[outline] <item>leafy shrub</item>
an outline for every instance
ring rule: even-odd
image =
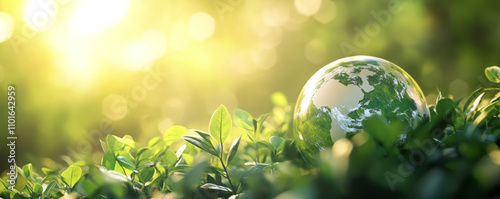
[[[407,136],[407,142],[401,145],[390,144],[399,136],[400,125],[398,121],[388,121],[384,118],[374,116],[364,123],[366,131],[354,135],[351,139],[342,139],[334,143],[331,149],[324,150],[317,158],[317,166],[310,165],[304,161],[295,146],[291,130],[293,110],[284,95],[279,93],[273,94],[272,99],[275,106],[270,114],[254,117],[244,110],[236,109],[232,117],[222,104],[215,112],[210,121],[208,133],[200,130],[189,130],[180,126],[170,127],[163,136],[151,138],[145,146],[139,146],[131,136],[118,137],[110,134],[101,143],[103,151],[102,161],[96,164],[91,161],[76,161],[64,168],[34,168],[30,163],[17,169],[19,190],[8,190],[6,182],[1,179],[0,198],[57,198],[61,197],[80,198],[284,198],[332,198],[336,197],[359,198],[364,197],[409,198],[487,198],[500,196],[500,117],[500,88],[479,88],[467,98],[455,100],[439,96],[435,106],[428,107],[432,116]],[[486,70],[487,78],[493,82],[500,82],[499,67],[491,67]]]

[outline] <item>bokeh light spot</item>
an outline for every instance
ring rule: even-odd
[[[123,66],[127,69],[131,71],[135,71],[146,70],[151,66],[152,61],[150,49],[148,47],[144,42],[136,42],[131,44],[126,48],[123,59]]]
[[[199,41],[203,41],[209,38],[213,35],[215,28],[215,21],[212,16],[202,12],[201,12],[194,14],[191,18],[189,22],[189,35],[195,40]]]
[[[252,61],[248,53],[238,52],[230,56],[227,60],[225,64],[225,66],[230,73],[239,74],[247,74],[252,72],[256,69],[255,68],[252,63]]]
[[[267,35],[271,30],[271,28],[270,27],[265,25],[263,21],[259,20],[252,20],[249,25],[250,30],[256,35],[260,37],[263,37]]]
[[[333,155],[337,157],[348,157],[353,147],[353,144],[347,139],[343,138],[338,140],[334,143],[334,144],[332,148],[333,150]]]
[[[87,0],[83,1],[80,1],[76,6],[71,24],[70,30],[72,31],[72,34],[80,36],[83,35],[93,35],[107,28],[120,22],[124,18],[127,13],[130,6],[130,0]]]
[[[276,27],[284,25],[287,21],[289,17],[289,9],[290,9],[288,4],[282,1],[269,1],[267,5],[265,7],[262,14],[262,19],[265,25],[271,27]]]
[[[322,1],[320,8],[313,16],[313,18],[317,20],[319,22],[325,24],[331,22],[335,17],[337,13],[337,7],[335,3],[329,0],[324,0],[326,1]]]
[[[23,0],[21,7],[21,12],[24,20],[30,29],[37,31],[43,31],[47,29],[53,25],[56,19],[58,12],[58,5],[55,1],[51,0]]]
[[[12,36],[14,28],[14,22],[12,18],[9,14],[4,12],[0,12],[0,43],[5,41],[7,40]]]
[[[266,49],[269,49],[277,47],[281,42],[283,33],[281,29],[282,28],[273,28],[264,36],[261,37],[259,41],[259,46]]]
[[[489,155],[491,159],[495,164],[500,165],[500,150],[494,150],[490,152]]]
[[[321,5],[321,0],[296,0],[294,1],[295,7],[299,13],[305,16],[311,16],[315,14],[320,9]]]
[[[364,145],[369,139],[369,137],[364,133],[356,133],[351,139],[354,145],[358,147]]]
[[[148,48],[151,52],[151,56],[155,59],[157,59],[161,57],[166,53],[167,49],[167,40],[165,35],[162,31],[156,30],[152,29],[154,30],[149,30],[143,33],[142,37],[142,41],[146,44]]]
[[[168,118],[162,118],[158,123],[158,129],[161,134],[164,134],[170,127],[174,126],[174,125],[173,121]]]
[[[468,83],[460,79],[455,79],[457,80],[453,80],[449,85],[449,94],[453,96],[457,99],[461,97],[464,97],[469,91],[469,87]]]
[[[123,119],[126,115],[128,111],[127,102],[127,100],[123,97],[119,95],[115,94],[111,94],[109,95],[103,99],[102,106],[102,112],[105,116],[114,121],[117,121]]]

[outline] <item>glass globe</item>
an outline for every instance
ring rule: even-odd
[[[320,69],[310,78],[300,93],[294,112],[294,136],[298,147],[305,159],[311,162],[315,156],[322,150],[333,145],[335,141],[341,138],[351,138],[355,133],[363,131],[362,122],[371,116],[378,115],[391,119],[397,119],[405,125],[405,129],[400,136],[400,140],[405,140],[407,132],[414,128],[429,115],[424,96],[416,82],[402,69],[396,65],[384,59],[368,56],[354,56],[337,60]]]

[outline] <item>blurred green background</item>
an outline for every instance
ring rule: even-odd
[[[458,99],[480,86],[489,86],[483,75],[484,68],[500,64],[500,1],[467,1],[395,0],[391,1],[307,0],[281,0],[261,1],[239,0],[188,0],[184,1],[164,0],[1,0],[0,5],[0,62],[1,104],[2,136],[7,137],[7,85],[16,85],[17,137],[17,158],[19,166],[29,162],[44,164],[44,157],[51,157],[59,161],[61,155],[89,154],[100,149],[99,138],[111,133],[121,136],[129,133],[139,142],[160,134],[173,125],[182,125],[191,128],[207,130],[211,113],[222,103],[231,111],[237,107],[247,110],[254,116],[271,111],[270,95],[277,91],[283,92],[293,104],[304,84],[318,69],[335,60],[346,56],[363,54],[384,58],[402,67],[416,80],[424,92],[429,104],[433,104],[439,90]],[[6,138],[0,138],[0,171],[8,167]]]

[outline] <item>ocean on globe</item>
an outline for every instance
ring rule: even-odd
[[[300,93],[294,112],[294,135],[298,149],[306,160],[313,161],[316,154],[328,147],[332,146],[335,141],[341,138],[350,138],[356,133],[363,131],[363,121],[372,116],[380,115],[386,118],[400,120],[405,127],[405,131],[400,136],[400,140],[404,141],[408,132],[429,116],[425,100],[421,90],[411,76],[398,66],[384,59],[368,56],[354,56],[337,60],[323,67],[310,78]]]

